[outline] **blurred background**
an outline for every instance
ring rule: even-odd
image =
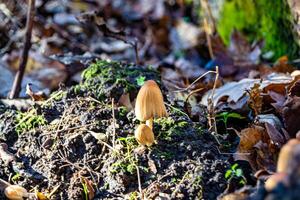
[[[174,88],[186,86],[202,74],[218,65],[220,69],[220,74],[224,79],[237,80],[247,77],[260,77],[270,72],[270,67],[280,64],[280,72],[290,71],[298,65],[299,51],[300,2],[295,0],[142,0],[36,0],[35,5],[36,9],[32,34],[32,46],[30,50],[20,97],[26,97],[25,90],[26,84],[31,83],[38,91],[42,91],[47,95],[61,85],[69,86],[80,82],[81,78],[80,73],[92,61],[96,59],[123,60],[136,63],[135,47],[131,44],[136,44],[139,60],[139,64],[145,66],[149,65],[160,70],[165,84]],[[5,99],[11,89],[15,73],[19,66],[19,60],[24,44],[26,17],[28,2],[24,0],[0,0],[0,7],[0,97]],[[101,19],[101,26],[122,36],[122,40],[107,36],[95,21],[82,19],[82,13],[87,13]]]

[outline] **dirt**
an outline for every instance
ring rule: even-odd
[[[12,183],[22,185],[29,191],[37,190],[46,194],[52,193],[51,199],[87,199],[84,192],[85,180],[89,180],[95,191],[88,194],[94,194],[94,199],[137,199],[139,190],[138,177],[139,176],[144,197],[151,199],[159,198],[182,199],[214,199],[226,189],[228,183],[224,177],[225,171],[231,167],[230,155],[220,153],[218,144],[212,135],[207,130],[206,125],[198,121],[192,121],[181,106],[175,102],[170,102],[166,90],[164,91],[169,117],[154,120],[154,129],[156,144],[149,148],[139,146],[133,135],[135,127],[140,123],[135,117],[134,112],[129,110],[122,106],[117,106],[117,101],[123,93],[129,93],[132,101],[140,88],[135,79],[145,75],[146,80],[153,79],[160,83],[158,74],[154,70],[138,66],[116,63],[106,63],[91,67],[84,74],[83,82],[79,85],[66,90],[61,90],[53,94],[48,101],[41,104],[35,104],[30,110],[23,113],[21,120],[16,121],[19,111],[1,106],[0,141],[8,144],[10,152],[14,153],[17,159],[7,166],[0,158],[0,174],[1,178]],[[28,112],[32,114],[28,121],[25,116],[29,116]],[[116,82],[116,78],[123,81]],[[114,97],[114,105],[111,104]],[[19,127],[19,133],[15,130]],[[2,200],[4,194],[0,194]],[[28,122],[25,126],[24,121]]]

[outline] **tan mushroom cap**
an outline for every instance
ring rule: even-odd
[[[28,197],[28,193],[26,189],[18,185],[11,185],[7,187],[6,187],[4,191],[5,196],[9,199],[12,200],[22,200],[26,197]]]
[[[139,144],[150,146],[154,143],[154,134],[151,129],[151,128],[144,124],[140,124],[136,130],[135,131],[135,137]]]
[[[141,88],[137,96],[135,107],[135,113],[137,118],[141,121],[145,121],[151,118],[157,118],[167,116],[166,106],[165,108],[162,92],[156,82],[152,80],[147,80]]]

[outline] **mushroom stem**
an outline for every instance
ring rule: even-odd
[[[146,120],[146,125],[151,128],[152,131],[153,127],[153,118],[149,118],[151,119]]]

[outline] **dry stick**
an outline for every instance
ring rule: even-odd
[[[16,74],[12,88],[11,93],[10,91],[9,98],[12,99],[18,97],[21,89],[21,85],[25,70],[28,58],[29,51],[31,47],[31,37],[33,25],[34,12],[35,6],[35,0],[29,0],[29,6],[27,14],[26,29],[26,33],[25,37],[24,46],[20,59],[20,63],[19,68]]]
[[[216,69],[215,74],[216,72],[215,81],[213,87],[212,92],[209,98],[208,99],[208,115],[209,131],[211,131],[213,136],[214,136],[219,145],[221,145],[221,144],[218,139],[216,135],[217,135],[217,129],[215,116],[214,103],[214,96],[215,90],[217,86],[217,82],[219,75],[218,65],[217,67],[216,65]]]
[[[138,184],[140,196],[141,200],[144,200],[144,195],[142,189],[140,177],[139,167],[136,165],[135,165],[137,172]]]
[[[179,90],[171,91],[174,92],[183,92],[188,90],[197,82],[202,78],[208,74],[211,73],[216,73],[216,71],[208,71],[206,72],[200,76],[187,87],[185,88],[180,88]]]
[[[114,104],[114,98],[112,98],[112,110],[113,124],[113,142],[112,140],[113,144],[113,149],[115,149],[115,140],[116,134],[115,119]]]
[[[204,9],[207,11],[207,15],[209,18],[212,24],[212,33],[215,33],[216,29],[216,23],[212,13],[212,11],[209,3],[208,0],[200,0],[200,4],[207,9]]]
[[[211,41],[211,37],[210,37],[211,35],[208,30],[208,23],[205,17],[204,19],[204,29],[205,33],[208,46],[208,48],[211,59],[214,59],[214,55]]]

